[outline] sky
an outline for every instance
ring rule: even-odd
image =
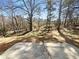
[[[47,18],[47,10],[45,10],[45,8],[46,8],[44,4],[40,6],[43,8],[44,8],[44,10],[42,10],[40,17],[40,18],[45,19]],[[25,17],[28,15],[23,14],[23,10],[19,9],[17,9],[16,15],[23,15]],[[6,2],[9,0],[0,0],[0,6],[5,6],[9,3]],[[55,10],[53,13],[55,16],[56,17],[58,17],[58,10]],[[22,2],[17,2],[19,3],[15,3],[15,5],[21,5]],[[2,13],[6,16],[7,16],[9,15],[5,12]],[[58,8],[58,6],[55,6],[55,8]],[[33,17],[37,17],[39,16],[35,16]],[[12,0],[15,1],[17,0]],[[39,0],[36,1],[38,2]],[[56,18],[55,17],[55,19],[56,19]]]

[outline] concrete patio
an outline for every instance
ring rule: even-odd
[[[44,45],[41,43],[31,43],[22,42],[18,43],[14,45],[6,51],[1,55],[0,54],[0,59],[79,59],[79,49],[76,47],[72,45],[65,43],[45,43]]]

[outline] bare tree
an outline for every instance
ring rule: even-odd
[[[68,26],[69,23],[72,24],[73,20],[72,18],[74,10],[74,8],[73,8],[75,0],[64,0],[64,6],[66,9],[65,13],[66,11],[65,19],[64,26]],[[68,19],[69,19],[69,20],[68,21]]]
[[[62,7],[62,0],[60,0],[59,11],[58,21],[58,25],[57,30],[59,31],[60,30],[61,20],[61,15],[62,11],[61,13]]]
[[[6,34],[5,22],[3,14],[4,11],[2,5],[0,7],[1,18],[2,20],[2,29],[1,30],[3,34],[4,37]]]
[[[41,4],[40,1],[40,0],[39,1],[38,3],[37,0],[22,0],[24,6],[23,7],[19,6],[19,8],[23,9],[28,16],[30,18],[28,19],[29,25],[29,30],[32,31],[33,30],[32,27],[32,21],[33,17],[35,14],[37,10],[39,5]]]
[[[53,5],[53,0],[46,0],[46,3],[47,15],[46,27],[44,28],[48,31],[46,32],[49,32],[51,28],[50,23],[51,25],[51,19],[53,14],[51,13],[54,11],[53,8],[54,10]]]
[[[15,7],[13,3],[13,0],[8,0],[7,3],[7,5],[5,9],[8,11],[10,19],[12,20],[12,29],[15,33],[15,29],[14,16],[14,11]]]

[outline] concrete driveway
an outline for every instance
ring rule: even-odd
[[[79,48],[76,48],[75,46],[65,43],[45,43],[44,45],[41,43],[29,43],[22,42],[18,43],[14,45],[6,51],[1,55],[0,54],[0,59],[79,59]]]

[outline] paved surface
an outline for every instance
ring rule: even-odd
[[[74,46],[71,45],[66,43],[45,43],[45,47],[42,43],[29,43],[22,42],[18,43],[13,46],[6,51],[1,55],[0,54],[0,59],[79,59],[79,49]],[[45,49],[46,47],[47,49],[48,50]]]

